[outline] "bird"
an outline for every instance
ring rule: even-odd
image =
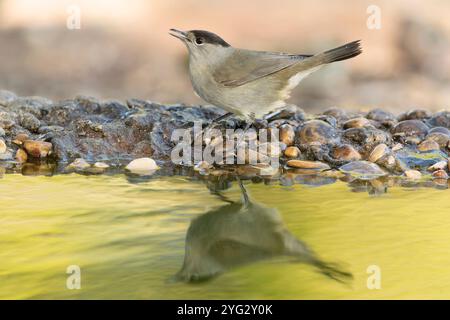
[[[249,123],[259,119],[263,119],[268,113],[285,108],[291,92],[304,78],[327,64],[352,58],[358,56],[362,51],[360,39],[315,55],[305,54],[293,54],[242,49],[233,47],[219,36],[211,32],[203,30],[182,31],[175,29],[170,29],[169,33],[183,42],[187,47],[189,54],[189,74],[195,93],[207,102],[228,112],[216,120],[221,120],[233,114]]]

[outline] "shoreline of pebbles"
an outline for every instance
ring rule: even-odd
[[[40,97],[19,97],[10,91],[0,90],[0,172],[21,172],[25,174],[48,174],[70,172],[80,172],[96,174],[123,169],[124,165],[134,160],[129,167],[153,173],[161,166],[163,172],[172,171],[178,166],[170,162],[170,152],[176,144],[169,139],[173,130],[184,127],[202,119],[206,124],[224,113],[220,109],[210,106],[163,105],[147,101],[131,99],[124,103],[112,100],[104,101],[88,97],[80,97],[56,102]],[[271,172],[269,168],[262,166],[216,166],[203,162],[188,166],[188,171],[214,176],[240,174],[244,175],[254,171],[257,175],[282,178],[291,174],[338,179],[349,178],[366,181],[391,177],[415,181],[431,181],[440,185],[448,185],[450,165],[450,111],[441,111],[433,114],[423,109],[414,109],[396,116],[390,112],[380,109],[375,109],[368,112],[352,112],[337,108],[331,108],[317,115],[306,115],[301,108],[289,106],[270,121],[264,120],[255,122],[255,128],[279,128],[281,143],[279,147],[281,169]],[[232,118],[219,123],[218,129],[242,128],[246,125],[240,119]]]

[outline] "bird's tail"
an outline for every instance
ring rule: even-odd
[[[360,43],[360,40],[357,40],[336,48],[317,54],[306,59],[301,61],[298,65],[300,70],[316,70],[323,65],[338,61],[349,59],[361,54],[362,50]]]
[[[326,51],[315,56],[320,59],[323,64],[335,62],[344,60],[352,58],[362,53],[362,49],[360,43],[360,39],[346,44],[342,46]]]

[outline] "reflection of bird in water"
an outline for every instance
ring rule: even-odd
[[[352,278],[351,274],[340,270],[335,265],[323,262],[310,250],[306,244],[299,240],[285,228],[278,212],[275,208],[269,208],[250,200],[245,189],[240,180],[238,180],[242,193],[243,202],[233,202],[227,199],[227,204],[204,214],[193,220],[187,232],[184,263],[181,270],[176,274],[175,279],[182,281],[198,281],[207,280],[231,268],[253,262],[278,256],[288,256],[294,258],[298,262],[303,262],[314,266],[323,274],[342,283]]]

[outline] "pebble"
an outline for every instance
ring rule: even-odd
[[[422,176],[421,172],[417,170],[406,170],[404,173],[407,178],[409,179],[416,180],[420,180]]]
[[[422,109],[413,109],[415,110],[411,110],[399,116],[399,121],[408,120],[417,120],[426,119],[431,117],[431,113],[429,111]]]
[[[387,111],[385,111],[381,109],[373,109],[375,110],[371,110],[366,116],[366,118],[380,122],[392,121],[396,121],[396,117],[391,113]]]
[[[44,158],[51,154],[52,146],[52,144],[48,142],[32,140],[25,140],[23,143],[24,148],[28,154],[29,155],[36,158]]]
[[[389,148],[386,144],[379,144],[373,149],[369,156],[368,161],[372,162],[376,162],[383,157],[388,154],[389,154],[390,149]]]
[[[426,140],[431,140],[436,142],[439,146],[440,147],[444,147],[449,143],[450,139],[450,135],[445,134],[440,132],[431,132],[433,133],[429,133],[426,137]]]
[[[336,129],[326,122],[321,120],[312,120],[305,122],[303,126],[299,132],[299,139],[300,143],[304,144],[308,144],[313,142],[317,143],[326,144],[335,138],[336,134]]]
[[[340,160],[349,161],[353,161],[362,159],[360,154],[353,146],[346,144],[344,145],[337,146],[333,149],[332,154],[333,158]]]
[[[343,124],[344,129],[355,128],[360,128],[371,125],[370,121],[368,119],[361,117],[359,118],[354,118],[347,121]]]
[[[387,173],[383,170],[376,164],[371,162],[365,161],[354,161],[340,167],[339,170],[344,173],[345,173],[362,180],[369,180],[383,176],[385,176]]]
[[[287,146],[291,146],[294,142],[295,136],[295,131],[293,127],[291,125],[287,124],[284,124],[280,126],[280,132],[279,130],[280,137],[280,141],[287,145]]]
[[[304,169],[327,170],[331,168],[325,163],[317,161],[296,160],[295,160],[289,160],[286,165],[293,168]]]
[[[206,171],[214,167],[209,163],[206,161],[201,161],[194,166],[194,171]]]
[[[399,122],[397,125],[396,124],[392,130],[392,134],[395,136],[404,137],[424,137],[428,132],[428,128],[422,121],[418,120],[407,120]]]
[[[298,158],[300,154],[300,151],[298,147],[294,146],[289,146],[291,147],[287,147],[284,151],[284,155],[288,158]]]
[[[428,166],[428,171],[442,170],[443,169],[447,167],[448,167],[448,161],[440,161],[434,164],[429,167]]]
[[[139,158],[130,162],[125,168],[126,169],[131,172],[134,173],[143,175],[152,174],[157,170],[159,169],[159,167],[153,159],[149,158]]]
[[[27,153],[22,149],[18,149],[16,152],[15,158],[17,162],[21,163],[25,163],[27,161],[28,157]]]
[[[438,143],[432,140],[428,140],[428,139],[423,141],[417,146],[418,150],[422,152],[426,152],[440,149],[440,147]]]
[[[81,158],[77,158],[71,163],[66,167],[69,169],[80,170],[84,170],[91,167],[91,166],[85,159]]]
[[[0,154],[2,154],[6,152],[7,151],[7,147],[5,142],[3,141],[5,140],[0,139]]]
[[[450,129],[450,111],[442,111],[433,115],[429,121],[428,122],[430,126],[435,127],[444,127]]]
[[[0,137],[4,137],[6,134],[5,130],[1,127],[0,128]]]
[[[439,170],[437,170],[432,173],[432,176],[435,178],[444,179],[448,179],[448,175],[446,171],[441,169]]]
[[[17,145],[22,145],[25,140],[29,140],[29,138],[28,134],[24,133],[20,133],[16,135],[12,141],[14,143]]]
[[[106,169],[110,167],[109,165],[103,162],[98,162],[94,163],[93,167],[101,169]]]
[[[404,149],[404,145],[400,143],[396,143],[392,148],[392,151],[397,151],[402,149],[403,147]]]

